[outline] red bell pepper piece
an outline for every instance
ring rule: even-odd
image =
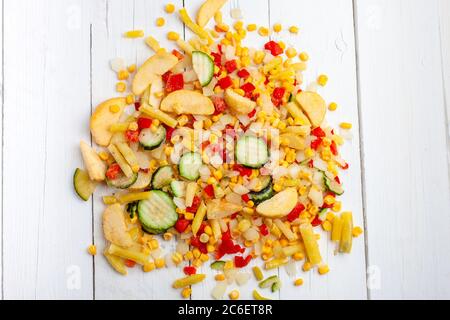
[[[140,130],[150,127],[152,123],[152,119],[148,118],[139,118],[137,121],[138,126]]]
[[[332,154],[336,156],[337,154],[338,156],[338,149],[336,144],[335,141],[332,141],[330,146],[330,150],[332,153]]]
[[[248,194],[243,194],[241,197],[241,199],[245,202],[251,201],[250,200],[250,198]]]
[[[175,225],[175,229],[180,233],[183,233],[187,228],[190,224],[191,222],[188,220],[183,218],[179,218],[176,223]]]
[[[302,203],[298,203],[294,209],[287,215],[287,219],[290,223],[298,218],[299,218],[300,214],[304,209],[305,211],[305,207]]]
[[[221,66],[221,61],[222,57],[220,53],[216,53],[212,52],[211,55],[213,57],[215,65],[220,66]]]
[[[341,184],[341,182],[338,176],[337,176],[333,179],[339,184]]]
[[[127,267],[129,268],[133,268],[136,264],[136,262],[132,260],[128,259],[127,258],[124,262]]]
[[[284,87],[278,87],[274,88],[272,95],[275,99],[282,99],[285,94],[286,90]]]
[[[250,75],[250,74],[246,69],[242,69],[237,72],[238,77],[245,79],[247,79]]]
[[[125,133],[125,135],[128,141],[133,142],[138,142],[139,140],[139,130],[127,130]]]
[[[317,137],[318,138],[322,138],[326,136],[325,132],[319,127],[314,128],[311,132],[311,135],[313,135]]]
[[[168,92],[168,93],[183,89],[184,85],[184,81],[183,74],[179,73],[181,74],[178,74],[170,75],[166,83],[166,92]]]
[[[236,60],[232,60],[225,62],[224,66],[228,73],[231,73],[237,69],[237,65]]]
[[[308,162],[308,166],[311,168],[314,168],[314,163],[312,159]]]
[[[173,49],[172,52],[172,54],[178,58],[178,60],[182,60],[184,57],[184,55],[182,53],[175,49]]]
[[[324,222],[323,221],[319,219],[318,214],[313,220],[311,223],[312,226],[315,227],[320,225]]]
[[[232,86],[233,84],[232,79],[228,76],[225,77],[220,79],[219,79],[217,84],[221,87],[220,88],[224,90]]]
[[[200,242],[200,241],[199,237],[194,237],[194,235],[191,239],[190,244],[195,247],[198,248],[201,253],[207,254],[207,247],[205,243]]]
[[[197,271],[195,267],[193,266],[187,266],[183,268],[183,272],[187,275],[191,275],[196,274],[196,270]]]
[[[201,202],[201,200],[198,196],[194,196],[192,205],[191,206],[186,208],[186,211],[192,213],[196,213],[197,210]]]
[[[270,51],[273,56],[277,56],[283,53],[283,49],[281,47],[277,42],[273,41],[268,41],[264,46],[265,49]]]
[[[167,82],[169,78],[172,74],[172,72],[170,71],[168,71],[162,75],[162,80],[165,82]]]
[[[322,138],[319,138],[315,139],[315,140],[311,142],[310,146],[313,150],[317,150],[321,144],[322,142]]]
[[[248,112],[248,117],[251,118],[253,118],[254,117],[256,113],[256,109],[253,109],[249,114]]]
[[[249,176],[252,174],[252,170],[253,169],[247,168],[238,164],[234,164],[232,169],[239,172],[241,176]]]
[[[118,175],[121,171],[121,170],[120,166],[116,163],[110,165],[107,171],[106,172],[106,177],[111,180],[114,180]]]
[[[248,82],[244,84],[240,87],[245,93],[250,93],[254,91],[256,88],[252,83]]]
[[[204,191],[207,196],[211,198],[214,198],[214,189],[212,185],[207,185],[204,189]]]
[[[235,256],[234,259],[234,263],[237,268],[241,268],[247,266],[251,260],[253,256],[249,255],[245,258],[242,257],[244,256]]]
[[[266,236],[270,233],[269,232],[268,228],[266,224],[263,224],[259,226],[260,233],[264,236]]]
[[[168,126],[164,126],[166,130],[166,141],[170,141],[173,133],[175,130],[176,129]]]

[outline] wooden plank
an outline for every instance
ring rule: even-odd
[[[232,9],[240,8],[243,15],[243,21],[246,23],[256,23],[260,25],[268,26],[269,22],[268,5],[268,1],[245,0],[243,1],[228,1],[222,9],[223,21],[231,26],[236,20],[232,19],[230,13]],[[212,299],[211,293],[217,282],[213,278],[218,273],[210,268],[210,262],[207,262],[201,267],[199,272],[207,274],[207,280],[193,287],[192,299],[199,300]],[[223,298],[228,299],[228,293],[237,288],[240,293],[240,299],[252,299],[252,291],[257,285],[252,274],[249,281],[245,286],[239,287],[235,284],[229,285]],[[256,32],[249,32],[243,43],[250,47],[261,47],[268,39],[260,37]],[[185,6],[190,16],[194,19],[198,9],[203,2],[202,0],[189,0],[185,2]],[[251,266],[261,263],[256,261],[252,261],[244,271],[251,273]],[[186,29],[186,39],[189,39],[193,34],[190,30]],[[213,18],[206,28],[213,28],[214,24]],[[277,298],[277,294],[269,295],[273,298]],[[273,273],[276,274],[278,270],[274,270]]]
[[[4,108],[3,100],[4,102],[3,77],[3,1],[0,7],[0,24],[1,28],[0,41],[0,50],[1,70],[0,85],[2,104],[2,111],[1,118],[0,129],[2,133],[2,139],[3,137],[3,112]],[[0,198],[0,208],[4,209],[3,208],[3,183],[2,185],[3,177],[3,141],[1,151],[0,157],[1,161],[0,166],[0,183],[1,187]],[[3,235],[0,238],[0,247],[2,251],[0,255],[0,275],[3,275],[3,245],[2,243],[3,239]],[[1,276],[0,281],[0,286],[1,290],[0,295],[0,299],[3,299],[3,276]],[[3,230],[2,226],[3,218],[3,209],[2,211],[0,221],[0,234]]]
[[[116,76],[109,66],[109,61],[113,58],[120,57],[125,59],[128,64],[136,63],[139,65],[154,53],[144,44],[143,39],[132,40],[123,38],[123,33],[128,30],[137,29],[144,29],[146,36],[152,35],[161,42],[164,47],[171,48],[165,34],[170,30],[176,31],[182,34],[183,30],[182,25],[174,15],[167,15],[164,11],[164,3],[151,1],[139,0],[133,2],[123,0],[119,1],[105,1],[98,9],[98,19],[93,23],[92,36],[93,41],[92,54],[93,77],[92,81],[93,91],[93,106],[110,97],[118,95],[115,91]],[[103,255],[98,255],[95,259],[95,299],[178,299],[182,297],[179,292],[170,287],[173,280],[182,276],[182,271],[178,268],[167,268],[146,273],[138,266],[129,270],[129,274],[125,277],[118,274],[109,266]],[[111,189],[101,188],[94,198],[94,231],[95,241],[101,253],[105,246],[101,222],[101,216],[105,207],[101,199],[102,194],[111,194]],[[176,244],[173,240],[168,242],[161,240],[160,242],[166,252],[171,252]],[[160,15],[166,19],[165,28],[156,28],[155,21]],[[182,7],[182,0],[172,1],[178,8]]]
[[[377,1],[357,1],[356,8],[358,31],[360,98],[365,174],[366,208],[368,232],[368,262],[375,272],[369,276],[370,297],[376,299],[448,299],[450,295],[450,251],[445,248],[450,239],[448,228],[450,224],[450,191],[446,147],[446,138],[439,30],[438,2],[421,0]]]
[[[445,98],[447,117],[447,139],[450,140],[450,2],[443,0],[439,0],[440,29],[442,52],[442,67],[444,86],[445,94]],[[448,159],[450,159],[450,147],[448,147],[448,153],[449,151]]]
[[[337,129],[340,122],[345,121],[353,124],[353,139],[345,143],[341,150],[342,157],[349,162],[350,168],[347,172],[343,172],[341,178],[344,184],[345,192],[341,198],[343,211],[353,211],[355,225],[363,226],[362,194],[361,189],[360,147],[358,131],[358,122],[356,68],[352,0],[328,1],[324,0],[316,1],[311,5],[310,1],[296,1],[282,0],[280,1],[271,1],[270,16],[271,23],[281,23],[285,30],[279,34],[274,34],[272,38],[282,40],[289,46],[293,46],[299,52],[305,51],[311,56],[305,76],[305,89],[321,74],[327,74],[329,78],[328,85],[324,88],[320,88],[319,92],[328,103],[334,101],[339,104],[338,111],[327,113],[327,122]],[[294,278],[289,277],[285,270],[279,269],[284,284],[279,297],[283,299],[366,299],[364,236],[355,239],[351,255],[334,255],[335,245],[329,241],[329,234],[316,229],[321,235],[320,246],[323,259],[330,267],[330,273],[322,277],[316,270],[305,273],[301,270],[302,263],[299,264],[299,272],[297,276],[304,279],[303,287],[293,287]],[[300,30],[299,35],[291,35],[287,29],[292,25],[297,25]]]
[[[4,25],[5,46],[4,67],[5,82],[4,101],[4,193],[3,213],[4,299],[85,299],[92,298],[92,261],[85,251],[91,240],[91,204],[80,200],[73,191],[72,182],[73,169],[82,165],[78,144],[80,138],[89,141],[87,126],[90,111],[89,82],[89,22],[90,2],[48,1],[21,0],[17,1],[4,1],[5,18]]]

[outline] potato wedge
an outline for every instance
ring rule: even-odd
[[[313,126],[316,127],[321,125],[324,119],[326,112],[326,104],[323,98],[318,94],[314,92],[303,91],[296,95],[296,100],[302,109],[306,114],[310,121]]]
[[[197,19],[197,24],[202,27],[205,27],[206,25],[216,12],[220,10],[222,7],[227,1],[228,0],[206,0],[202,5],[198,11],[196,21]]]
[[[286,146],[297,150],[304,150],[306,147],[304,138],[299,136],[292,133],[285,133],[281,135],[280,136],[280,142],[282,146]]]
[[[163,83],[162,79],[160,76],[156,77],[155,78],[151,85],[148,99],[148,103],[154,108],[159,109],[161,102],[162,98],[157,96],[159,95],[158,94],[164,91]]]
[[[132,239],[127,229],[124,212],[120,204],[113,204],[106,208],[103,214],[103,229],[105,238],[112,243],[118,246],[126,248],[131,247],[133,243]]]
[[[118,122],[121,116],[126,105],[126,101],[125,98],[113,98],[102,103],[97,106],[94,112],[91,117],[90,122],[90,127],[93,139],[98,145],[103,146],[108,146],[112,137],[113,133],[109,130],[112,125]],[[115,105],[119,107],[119,111],[115,113],[111,112],[110,107]]]
[[[132,90],[135,95],[139,95],[143,93],[151,83],[160,76],[161,76],[176,65],[179,59],[170,53],[166,52],[159,52],[144,62],[144,63],[138,70],[132,82]]]
[[[288,111],[296,121],[299,121],[301,125],[310,126],[311,124],[308,118],[302,111],[296,102],[288,102],[290,103],[286,104],[286,108]]]
[[[247,114],[251,112],[256,106],[256,102],[253,101],[245,97],[241,96],[233,90],[228,88],[225,92],[224,97],[226,104],[236,112],[239,113],[243,114]]]
[[[178,90],[171,93],[164,98],[161,103],[160,108],[162,111],[169,112],[174,112],[178,114],[210,115],[214,113],[214,106],[212,100],[200,93],[196,91],[186,90]]]
[[[228,202],[222,201],[218,199],[214,199],[216,200],[208,201],[207,204],[207,218],[210,219],[218,219],[223,218],[237,212],[241,211],[243,207],[239,205]]]
[[[280,218],[285,216],[289,214],[294,208],[297,204],[298,198],[297,192],[295,188],[291,187],[284,190],[280,192],[271,198],[259,204],[256,208],[256,212],[260,215],[269,218]]]
[[[85,167],[88,173],[90,180],[97,181],[101,181],[105,180],[105,174],[107,169],[106,165],[100,158],[95,150],[82,140],[80,143],[80,147]]]

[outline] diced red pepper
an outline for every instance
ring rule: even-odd
[[[275,99],[282,99],[285,94],[286,90],[284,87],[278,87],[274,88],[272,95]]]
[[[320,225],[324,222],[321,220],[320,221],[318,214],[313,220],[311,223],[312,226],[315,227]]]
[[[168,126],[164,126],[166,130],[166,141],[170,141],[172,137],[172,135],[175,130],[176,129]]]
[[[308,162],[308,166],[311,168],[314,168],[314,163],[312,159]]]
[[[316,139],[313,141],[312,141],[310,145],[313,150],[317,150],[321,144],[322,142],[322,138],[318,138]]]
[[[264,46],[265,49],[270,51],[273,56],[277,56],[283,53],[283,49],[281,47],[277,42],[273,41],[268,41]]]
[[[148,118],[142,118],[144,117],[137,119],[137,123],[140,130],[150,127],[152,123],[152,119]]]
[[[173,49],[172,52],[173,55],[177,57],[178,60],[182,60],[184,57],[184,55],[182,53],[175,49]]]
[[[347,170],[349,168],[349,164],[348,163],[344,163],[346,164],[341,166],[341,167],[343,170]]]
[[[214,198],[214,189],[212,185],[207,185],[204,189],[204,191],[207,196],[211,198]]]
[[[319,127],[314,128],[311,132],[311,135],[316,136],[318,138],[322,138],[326,136],[325,132]]]
[[[264,236],[266,236],[270,233],[269,232],[268,228],[266,224],[263,224],[259,226],[260,233]]]
[[[336,183],[337,182],[339,184],[341,184],[341,182],[338,176],[337,175],[334,179]]]
[[[245,93],[250,93],[254,91],[256,88],[252,83],[248,82],[244,84],[240,87]]]
[[[233,170],[239,172],[241,176],[251,176],[252,172],[252,169],[244,167],[244,166],[238,164],[234,164],[233,166]]]
[[[250,75],[250,73],[245,69],[240,69],[237,73],[238,77],[245,79],[247,79]]]
[[[251,201],[250,200],[250,198],[248,194],[243,194],[242,196],[241,194],[241,199],[245,202]]]
[[[199,238],[200,237],[192,237],[190,243],[193,246],[199,249],[200,252],[206,254],[208,253],[206,244],[201,242]]]
[[[220,54],[223,54],[222,49],[222,44],[219,43],[217,46],[218,50]]]
[[[201,147],[202,152],[204,150],[210,145],[210,141],[209,140],[205,140],[207,141],[202,142]]]
[[[211,52],[211,56],[213,57],[215,65],[220,66],[221,66],[221,61],[222,57],[220,53],[217,53]]]
[[[136,262],[132,260],[128,259],[127,258],[124,262],[127,267],[129,268],[133,268],[136,264]]]
[[[228,76],[225,77],[220,79],[219,79],[217,84],[221,87],[220,88],[224,90],[232,86],[233,84],[232,79]]]
[[[227,108],[228,107],[223,98],[216,96],[212,96],[211,98],[213,102],[215,110],[215,115],[219,114],[225,111]]]
[[[135,108],[136,112],[137,110],[138,112],[141,106],[141,103],[138,101],[134,103]]]
[[[172,74],[172,72],[170,71],[168,71],[162,75],[162,80],[165,82],[167,82],[169,78]]]
[[[237,69],[237,65],[236,60],[229,60],[231,61],[226,61],[224,65],[226,70],[227,70],[228,73],[231,73]]]
[[[197,271],[195,267],[193,266],[187,266],[183,268],[183,272],[187,275],[192,275],[196,274],[196,270]]]
[[[111,165],[110,165],[107,171],[106,172],[106,176],[109,180],[113,180],[117,178],[117,177],[121,171],[121,170],[120,166],[116,163],[115,163]]]
[[[231,254],[242,253],[246,250],[240,246],[236,244],[230,239],[224,238],[224,235],[222,235],[222,239],[221,243],[218,248],[216,254],[216,259],[220,259],[223,255],[227,254]]]
[[[253,256],[249,255],[245,258],[242,257],[244,256],[235,256],[234,259],[234,263],[237,268],[241,268],[247,266],[251,260]]]
[[[256,109],[253,109],[249,114],[248,112],[248,117],[251,118],[253,118],[254,117],[256,113]]]
[[[174,74],[169,76],[166,83],[166,92],[168,92],[168,93],[183,89],[184,87],[184,81],[183,74],[179,73],[181,74]]]
[[[139,140],[139,130],[127,130],[125,133],[125,135],[128,141],[133,142],[138,142]]]
[[[231,238],[231,234],[230,229],[227,229],[227,231],[223,233],[222,232],[222,236],[221,239],[224,240],[230,240]]]
[[[275,107],[278,107],[276,108],[280,107],[281,103],[282,105],[282,101],[281,99],[277,99],[273,97],[272,96],[271,100]]]
[[[201,200],[198,196],[194,196],[192,205],[191,206],[186,208],[186,211],[192,213],[196,213],[199,206],[201,202]]]
[[[179,218],[176,223],[175,225],[175,229],[180,233],[183,233],[187,228],[191,222],[188,220],[183,218]]]
[[[332,154],[336,156],[337,154],[338,156],[338,149],[336,144],[335,141],[332,141],[330,146],[330,150],[332,153]]]
[[[287,215],[287,219],[290,223],[291,222],[295,220],[300,217],[301,212],[305,210],[305,206],[301,203],[298,203],[294,209]]]
[[[240,212],[236,212],[234,213],[229,217],[232,219],[236,219],[236,218],[239,213]]]

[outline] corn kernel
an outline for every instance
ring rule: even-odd
[[[328,76],[321,74],[323,75],[319,75],[319,77],[317,79],[317,83],[321,86],[325,86],[327,84],[328,80]]]
[[[310,262],[305,262],[302,267],[303,271],[308,272],[310,269],[311,271],[312,266]]]
[[[188,251],[184,256],[185,260],[191,260],[195,257],[193,257],[193,253],[190,251]]]
[[[181,291],[181,294],[184,299],[185,298],[189,298],[192,292],[192,289],[188,287],[187,287],[185,288]]]
[[[233,26],[235,30],[239,30],[243,28],[243,22],[241,21],[236,21],[234,25]]]
[[[88,253],[93,256],[95,256],[97,252],[96,246],[94,245],[90,245],[88,248]]]
[[[142,30],[133,30],[125,32],[124,37],[129,38],[139,38],[144,36],[144,31]]]
[[[200,236],[199,240],[201,241],[199,242],[206,243],[209,241],[209,235],[205,233],[202,233]]]
[[[296,50],[294,50],[296,49],[291,47],[287,49],[285,53],[287,54],[285,55],[289,58],[292,58],[296,56],[297,54]]]
[[[150,242],[150,247],[153,251],[154,250],[159,248],[159,243],[156,239],[152,239]]]
[[[294,282],[295,287],[296,286],[300,286],[303,285],[304,282],[302,278],[298,278],[300,279],[296,279]]]
[[[308,61],[309,59],[309,55],[305,52],[301,52],[299,55],[300,60],[304,62]]]
[[[250,221],[246,219],[242,219],[238,224],[238,228],[240,232],[244,232],[250,228],[251,227],[251,223]]]
[[[202,265],[202,261],[199,259],[195,259],[192,263],[193,266],[197,268],[201,266]]]
[[[252,32],[256,30],[257,28],[256,24],[248,24],[247,27],[247,31]]]
[[[174,12],[175,10],[175,6],[171,3],[170,3],[166,5],[165,8],[166,13],[170,14]]]
[[[211,177],[207,179],[207,184],[212,185],[212,184],[216,184],[217,182],[217,180],[213,177]]]
[[[296,252],[293,256],[293,257],[295,261],[299,261],[304,259],[304,254],[301,252]]]
[[[328,109],[330,111],[335,111],[337,108],[337,104],[334,102],[333,102],[329,104]]]
[[[218,10],[214,15],[214,20],[216,23],[217,24],[221,24],[223,22],[222,18],[222,14],[220,10]]]
[[[251,207],[255,207],[253,206],[255,205],[253,201],[249,200],[247,203],[247,206]]]
[[[201,254],[200,250],[198,248],[194,248],[193,250],[193,254],[194,258],[199,258]]]
[[[234,290],[230,292],[229,295],[230,299],[233,300],[237,300],[239,297],[239,292],[238,290]]]
[[[215,249],[214,245],[210,244],[209,245],[208,243],[207,248],[208,253],[211,253],[215,251]],[[212,237],[210,237],[210,243],[211,241],[212,240],[216,240]]]
[[[289,32],[295,34],[297,34],[299,32],[299,28],[295,26],[291,26],[289,29]]]
[[[339,201],[336,201],[333,205],[332,209],[334,212],[338,212],[341,211],[342,205],[343,204]]]
[[[330,221],[327,220],[323,222],[322,225],[322,229],[325,231],[330,232],[332,228],[332,223],[331,225]]]
[[[339,124],[341,125],[339,126],[343,129],[344,129],[348,130],[352,128],[352,124],[351,123],[343,122]]]
[[[352,231],[352,235],[353,237],[357,237],[363,233],[363,231],[361,227],[357,226],[353,228]]]
[[[135,101],[134,95],[130,94],[126,96],[126,103],[129,105],[134,103]]]
[[[279,32],[282,30],[282,25],[279,23],[277,23],[273,25],[273,31],[278,33]]]
[[[98,155],[99,155],[100,159],[104,161],[108,160],[109,156],[110,155],[106,152],[104,151],[100,151]]]
[[[123,82],[118,82],[116,85],[116,91],[121,93],[126,91],[126,84]]]
[[[132,131],[134,131],[138,130],[138,125],[136,121],[131,122],[128,126],[128,129]]]
[[[319,274],[322,275],[323,275],[329,272],[329,266],[327,265],[323,265],[319,267],[318,270]]]
[[[133,172],[137,173],[140,169],[140,166],[138,165],[133,165],[131,168]]]
[[[194,216],[194,214],[189,212],[186,212],[184,215],[185,219],[189,220],[193,220]]]
[[[281,185],[277,184],[274,184],[273,188],[276,192],[280,192],[282,188]]]
[[[203,262],[205,262],[209,260],[209,255],[205,254],[202,253],[200,256],[200,260]]]
[[[331,205],[335,203],[336,199],[332,195],[328,195],[324,198],[324,202],[328,205]]]
[[[120,70],[117,74],[118,80],[127,80],[129,77],[129,72],[126,70]]]
[[[225,279],[225,278],[224,274],[218,274],[214,277],[216,281],[224,281]]]
[[[168,232],[167,232],[163,234],[163,239],[167,241],[171,240],[173,236],[172,233]]]
[[[162,258],[159,258],[155,259],[155,264],[156,268],[158,268],[159,269],[164,267],[165,265],[165,260]]]
[[[221,170],[217,170],[213,172],[214,177],[218,180],[221,180],[223,178],[223,174]]]
[[[129,66],[128,65],[127,70],[130,74],[131,73],[135,72],[137,68],[136,64],[133,64]]]
[[[259,35],[264,37],[269,35],[269,31],[268,28],[264,27],[260,27],[258,30],[258,33]]]
[[[171,31],[167,33],[167,39],[172,41],[176,41],[179,40],[180,37],[178,33],[173,31]]]

